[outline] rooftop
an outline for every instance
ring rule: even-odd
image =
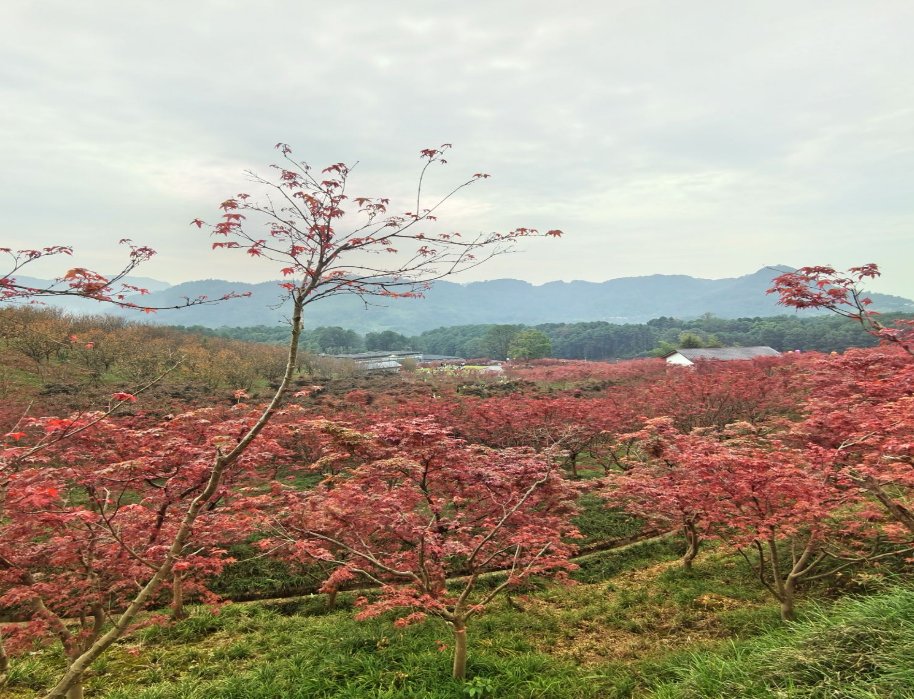
[[[781,356],[779,352],[768,346],[754,346],[752,347],[741,347],[678,349],[663,356],[667,358],[675,354],[679,354],[689,360],[745,360],[763,356]]]

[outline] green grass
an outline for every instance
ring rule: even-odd
[[[774,630],[752,640],[729,644],[728,648],[716,653],[693,652],[656,669],[657,675],[669,677],[652,688],[648,696],[658,699],[697,699],[703,697],[789,697],[797,699],[861,699],[914,697],[914,589],[899,588],[889,593],[858,599],[846,599],[834,605],[807,609],[802,622]]]
[[[87,681],[87,696],[110,699],[336,697],[465,697],[464,686],[450,678],[452,632],[443,622],[433,620],[401,630],[394,628],[395,613],[357,623],[352,617],[353,594],[340,594],[340,611],[328,613],[322,595],[250,604],[230,604],[214,610],[193,607],[191,618],[171,626],[152,626],[119,643],[94,665]],[[471,622],[468,673],[495,698],[608,697],[633,679],[626,664],[664,651],[673,625],[696,630],[709,613],[695,608],[691,595],[738,584],[740,562],[732,557],[708,556],[706,569],[689,575],[689,592],[683,593],[682,573],[656,561],[679,557],[666,540],[660,539],[590,556],[605,570],[615,570],[614,579],[598,583],[533,589],[494,601],[486,613]],[[15,662],[10,696],[33,699],[61,672],[59,653],[45,652]],[[712,636],[731,633],[715,626]],[[643,571],[645,560],[654,565],[650,571]]]
[[[316,590],[320,585],[321,578],[310,575],[298,565],[292,566],[276,558],[262,556],[262,550],[252,544],[239,544],[228,548],[229,555],[236,559],[235,563],[230,564],[217,576],[208,583],[209,589],[224,598],[237,600],[254,599],[263,599],[288,596]]]
[[[644,524],[642,520],[618,508],[606,507],[606,500],[594,494],[586,494],[577,499],[577,504],[580,509],[580,513],[571,519],[584,538],[575,542],[577,546],[584,547],[597,542],[613,540],[636,535],[643,530]]]
[[[281,560],[263,556],[263,552],[253,544],[230,546],[229,553],[237,562],[229,565],[207,585],[212,591],[228,599],[241,600],[275,598],[315,591],[323,578],[320,572],[312,576],[299,566],[290,566]],[[580,514],[574,517],[574,522],[585,538],[573,543],[582,547],[601,541],[610,541],[636,535],[642,530],[643,521],[618,509],[605,507],[605,501],[594,495],[583,495],[578,502],[581,508]],[[645,549],[644,555],[588,558],[581,561],[582,570],[575,574],[575,579],[585,582],[593,582],[651,560],[650,555],[661,556],[658,560],[681,556],[682,552],[675,543],[671,542],[659,548]],[[296,484],[303,489],[314,486],[312,480]],[[307,474],[316,481],[322,476]]]
[[[914,593],[907,588],[826,606],[805,599],[799,607],[801,621],[785,628],[775,606],[739,556],[711,547],[689,572],[675,564],[680,552],[676,537],[665,537],[587,556],[576,576],[591,581],[568,586],[536,587],[498,599],[469,626],[468,686],[450,678],[452,632],[437,619],[403,629],[393,627],[394,614],[359,622],[352,617],[354,593],[340,594],[338,611],[328,613],[323,595],[247,604],[229,604],[214,610],[193,607],[191,618],[170,626],[150,626],[117,644],[93,666],[87,681],[87,698],[112,699],[252,699],[359,698],[363,697],[455,699],[468,697],[467,686],[481,688],[483,695],[508,699],[762,697],[914,697]],[[59,654],[44,651],[15,660],[8,695],[17,699],[35,699],[61,671]]]
[[[624,572],[657,563],[675,560],[682,557],[684,550],[681,540],[674,536],[664,536],[633,544],[620,548],[586,555],[575,560],[579,568],[570,575],[575,581],[583,583],[595,583],[612,578]]]

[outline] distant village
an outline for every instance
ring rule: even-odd
[[[347,360],[355,363],[360,369],[371,372],[396,372],[410,364],[427,368],[432,368],[445,366],[458,367],[467,367],[467,360],[460,357],[448,355],[431,354],[413,351],[378,351],[372,352],[333,354],[325,355],[336,359]],[[478,371],[499,372],[503,371],[502,362],[491,360],[473,360],[472,368]]]
[[[372,372],[396,372],[412,364],[417,367],[432,368],[445,366],[469,368],[466,359],[456,356],[424,353],[413,351],[377,351],[372,352],[332,354],[324,355],[336,359],[352,361],[362,370]],[[689,366],[698,361],[722,361],[747,360],[767,356],[780,356],[780,352],[768,346],[755,346],[751,347],[683,348],[672,351],[663,356],[666,362],[674,365]],[[471,368],[478,371],[499,372],[503,371],[503,362],[492,360],[474,360]]]

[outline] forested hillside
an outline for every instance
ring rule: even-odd
[[[698,337],[702,342],[727,346],[770,346],[779,351],[800,351],[841,352],[850,347],[873,347],[879,340],[864,331],[858,323],[834,315],[813,317],[793,315],[730,319],[704,314],[696,320],[685,321],[669,317],[655,318],[643,324],[616,324],[603,321],[572,323],[548,323],[532,327],[548,336],[551,346],[550,357],[566,359],[623,359],[647,356],[653,351],[666,345],[677,345],[685,333]],[[428,353],[472,358],[496,355],[486,338],[494,326],[479,324],[436,328],[411,337],[390,331],[362,334],[336,326],[314,328],[303,333],[303,342],[310,351],[329,353],[375,350],[414,350]],[[266,343],[282,343],[288,335],[287,326],[250,326],[213,328],[176,326],[183,330],[205,335]],[[886,321],[904,316],[888,313]],[[510,327],[518,330],[529,326],[518,325]]]

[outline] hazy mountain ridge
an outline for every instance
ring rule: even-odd
[[[356,297],[333,296],[305,309],[306,327],[339,326],[365,332],[389,329],[408,335],[443,326],[494,323],[522,323],[530,325],[553,322],[609,321],[619,323],[639,323],[662,316],[690,319],[709,311],[723,318],[780,315],[790,310],[776,305],[774,296],[765,293],[777,271],[767,268],[740,277],[712,280],[680,275],[656,275],[612,279],[601,283],[582,281],[554,281],[539,285],[511,278],[469,283],[439,282],[421,299],[378,300],[379,305],[367,306]],[[216,298],[229,292],[242,293],[251,292],[251,297],[147,315],[143,319],[163,324],[200,325],[208,327],[268,325],[283,322],[288,313],[279,305],[283,292],[274,281],[254,284],[213,279],[182,283],[155,291],[134,301],[154,307],[182,304],[182,296]],[[875,308],[881,311],[914,312],[914,301],[896,296],[871,293]],[[94,302],[77,300],[80,312],[112,311]],[[123,310],[118,312],[130,316],[132,311]]]

